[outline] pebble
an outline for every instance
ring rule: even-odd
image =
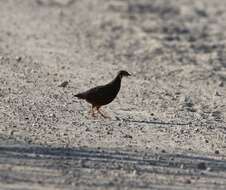
[[[196,133],[200,132],[200,129],[199,128],[195,128],[194,130]]]
[[[222,80],[219,85],[219,87],[224,87],[224,82]]]
[[[218,91],[214,94],[217,96],[221,96],[221,95]]]
[[[70,83],[67,81],[62,82],[59,86],[58,84],[58,87],[64,87],[62,88],[68,87],[66,86]]]
[[[182,100],[184,104],[184,105],[188,107],[192,107],[194,105],[191,97],[189,96],[185,96],[185,98],[184,96]]]
[[[132,139],[133,137],[130,135],[126,134],[125,136],[124,134],[124,138],[128,138]]]
[[[199,164],[198,162],[197,168],[201,170],[206,170],[207,168],[206,163],[204,162],[200,162]]]
[[[166,153],[166,152],[163,148],[161,151],[162,153]]]
[[[191,184],[191,180],[190,179],[186,179],[185,182],[185,184]]]
[[[10,133],[11,136],[14,135],[15,130],[11,130]]]
[[[180,167],[180,169],[184,169],[185,168],[184,164],[181,164]]]
[[[17,62],[20,62],[22,59],[23,58],[19,56],[15,58]]]

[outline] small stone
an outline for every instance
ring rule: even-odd
[[[186,179],[185,182],[185,184],[191,184],[191,180],[190,179]]]
[[[10,135],[14,135],[14,132],[16,131],[12,130],[10,131]]]
[[[219,154],[220,153],[219,150],[215,150],[215,154]]]
[[[206,139],[205,142],[208,143],[210,142]]]
[[[133,174],[134,176],[137,175],[137,170],[133,170]]]
[[[183,101],[184,101],[185,106],[188,107],[192,107],[194,105],[191,97],[189,96],[185,96]]]
[[[200,129],[199,128],[195,128],[194,130],[196,133],[200,132]]]
[[[186,110],[192,112],[197,112],[197,109],[196,109],[192,107],[187,107]]]
[[[17,58],[16,56],[16,61],[19,62],[22,60],[22,57],[18,56]]]
[[[180,168],[183,169],[185,168],[183,163],[182,165],[181,163]]]
[[[163,148],[161,151],[162,153],[166,153],[166,152]]]
[[[206,163],[204,162],[200,162],[199,164],[198,162],[197,168],[201,170],[206,170],[207,168]]]
[[[50,115],[49,116],[53,118],[57,118],[56,117],[55,113],[50,113]]]
[[[215,94],[217,96],[221,96],[221,95],[217,90]]]
[[[128,138],[132,139],[133,137],[130,135],[126,134],[125,136],[124,134],[124,138]]]
[[[216,111],[212,112],[212,116],[216,119],[214,120],[221,120],[222,119],[222,115],[223,115],[221,111]]]
[[[205,9],[197,8],[196,7],[195,11],[198,16],[203,17],[208,17],[208,15]]]
[[[159,156],[158,155],[157,160],[161,160],[162,158],[163,157]]]
[[[87,132],[91,130],[87,127],[85,130]]]
[[[63,87],[64,88],[70,83],[67,81],[62,82],[59,86],[58,84],[58,87]]]
[[[224,87],[224,82],[222,80],[219,85],[219,87]]]
[[[86,166],[85,165],[85,160],[82,160],[82,159],[78,161],[78,164],[82,167]]]
[[[118,121],[122,120],[117,116],[115,116],[115,119]]]

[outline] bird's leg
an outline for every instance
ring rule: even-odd
[[[96,107],[92,105],[92,107],[90,111],[92,115],[92,117],[96,117],[95,113],[95,109],[98,109]]]
[[[90,115],[93,111],[93,106],[91,106],[89,111],[88,112]]]
[[[91,108],[88,113],[92,115],[92,117],[95,117],[95,111],[94,113],[95,108],[96,107],[92,105]]]
[[[100,111],[100,107],[97,107],[97,112],[101,114],[101,116],[105,118],[109,118],[110,120],[110,117],[105,115]]]

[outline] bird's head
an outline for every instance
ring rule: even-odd
[[[130,74],[126,71],[124,70],[122,70],[118,72],[118,76],[122,79],[123,77],[127,77],[132,75]]]

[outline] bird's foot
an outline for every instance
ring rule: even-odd
[[[109,116],[107,116],[98,109],[99,110],[97,110],[100,115],[104,118],[107,119],[111,119],[111,117]]]
[[[97,115],[94,113],[91,114],[92,118],[97,118]]]
[[[88,113],[94,118],[98,117],[97,116],[95,113],[95,107],[92,107],[89,111]]]

